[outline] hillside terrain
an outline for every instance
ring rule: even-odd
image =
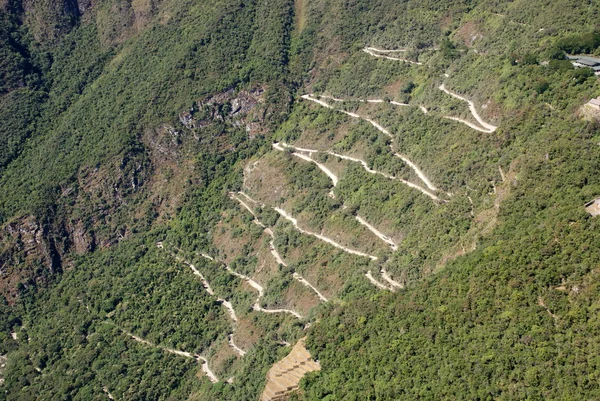
[[[583,205],[600,195],[600,125],[581,105],[600,94],[600,83],[590,68],[574,68],[565,54],[600,54],[599,5],[552,1],[314,0],[235,1],[155,0],[0,0],[0,400],[429,400],[596,399],[600,397],[598,349],[598,276],[600,272],[600,220],[587,213]]]

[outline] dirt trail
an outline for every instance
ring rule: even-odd
[[[542,297],[540,296],[538,296],[538,305],[544,308],[551,317],[556,321],[560,318],[550,310],[546,305]]]
[[[272,238],[269,243],[271,252],[277,263],[287,267],[287,265],[277,250],[274,243],[275,238],[274,233],[271,229],[265,226],[258,218],[252,209],[247,204],[232,193],[229,193],[231,197],[236,200],[244,206],[254,217],[254,223],[263,228],[266,233]],[[325,303],[329,300],[324,296],[314,286],[301,276],[297,273],[293,273],[293,278],[295,279],[303,285],[313,290],[319,299]],[[259,204],[251,198],[246,194],[242,192],[238,192],[247,199],[256,204]]]
[[[481,132],[488,133],[490,133],[494,131],[492,131],[482,128],[466,120],[462,119],[458,117],[448,116],[443,116],[443,118],[460,122],[470,127],[471,128]]]
[[[333,97],[335,96],[327,95],[321,95],[318,97],[325,99],[331,100],[337,102],[343,102],[347,101],[347,100],[339,98]]]
[[[366,49],[376,52],[381,53],[390,53],[401,52],[405,52],[408,50],[404,49],[381,49],[373,47],[366,47]]]
[[[300,282],[300,283],[313,290],[318,297],[322,302],[328,302],[328,299],[316,288],[309,282],[304,278],[297,273],[295,271],[293,274],[294,279],[295,279]]]
[[[304,318],[297,312],[292,310],[284,309],[266,309],[260,306],[260,300],[264,294],[264,288],[258,283],[249,277],[240,273],[236,272],[229,266],[223,262],[221,262],[209,256],[207,258],[223,265],[226,270],[231,274],[245,281],[258,292],[258,296],[255,301],[252,308],[256,311],[267,313],[287,313],[292,315],[299,319]],[[206,256],[203,253],[202,256]]]
[[[177,261],[187,265],[192,269],[193,273],[199,277],[203,285],[206,290],[210,295],[215,296],[215,294],[209,283],[193,264],[175,255],[173,255]],[[221,298],[217,298],[217,302],[220,302],[227,310],[230,317],[234,322],[238,321],[235,311],[231,303],[226,300]],[[212,257],[202,254],[202,256],[214,261]]]
[[[209,294],[216,297],[215,293],[208,282],[202,274],[198,270],[193,264],[175,255],[171,255],[179,262],[187,265],[192,269],[193,273],[199,277],[204,287]],[[227,311],[230,318],[234,323],[234,324],[238,322],[237,316],[231,302],[228,301],[222,298],[217,298],[217,302],[221,303]],[[246,353],[233,342],[233,333],[231,333],[229,337],[229,344],[232,349],[240,356],[244,356]],[[211,256],[201,253],[201,257],[202,256],[212,261],[215,260]],[[235,325],[234,328],[235,331]]]
[[[319,98],[326,99],[337,102],[350,102],[355,101],[353,102],[372,103],[384,103],[387,101],[384,99],[343,99],[328,95],[319,95]],[[389,103],[398,106],[410,106],[409,104],[405,103],[401,103],[396,101],[390,100]]]
[[[498,168],[501,178],[502,182],[505,182],[506,181],[506,177],[503,170],[502,169],[500,165],[499,164]]]
[[[296,229],[300,232],[317,238],[349,253],[371,258],[373,260],[377,260],[376,256],[371,255],[355,250],[347,248],[340,244],[322,235],[305,230],[299,227],[296,219],[289,215],[287,212],[280,208],[274,208],[277,212],[293,224]],[[397,250],[397,245],[365,220],[359,216],[355,216],[358,221],[386,243],[391,246],[393,250]],[[296,273],[293,273],[294,278],[314,291],[322,301],[327,302],[327,298],[322,295],[318,290],[307,281]],[[386,271],[382,267],[381,271],[382,277],[389,283],[391,287],[404,288],[403,285],[393,280]],[[366,277],[379,288],[385,289],[389,289],[389,288],[376,281],[372,276],[370,270]],[[233,273],[236,275],[241,276],[237,273]],[[275,312],[266,312],[270,314]]]
[[[245,356],[246,355],[246,351],[243,350],[236,345],[233,338],[233,333],[230,333],[229,336],[229,340],[228,342],[230,347],[237,353],[241,356]]]
[[[334,108],[325,102],[319,100],[310,95],[305,95],[301,98],[312,101],[334,110],[342,112],[352,117],[362,119],[368,122],[381,132],[387,136],[392,140],[389,145],[390,148],[395,156],[400,158],[408,165],[430,190],[437,191],[437,189],[420,169],[407,157],[395,151],[393,143],[395,137],[390,132],[372,119],[363,117],[357,114],[348,112]],[[430,195],[427,191],[425,194]]]
[[[274,208],[282,215],[293,223],[296,229],[303,233],[315,236],[320,239],[347,252],[369,257],[374,260],[378,259],[374,256],[357,251],[346,248],[330,239],[318,234],[308,232],[301,229],[297,226],[297,220],[292,218],[285,213],[282,209]],[[255,218],[254,222],[265,229],[265,230],[272,238],[270,244],[272,252],[279,264],[287,265],[276,250],[273,242],[274,238],[273,232],[262,223],[258,219],[253,210],[243,201],[235,196],[235,194],[229,194],[235,199],[243,205]],[[382,233],[360,216],[356,215],[356,220],[383,241],[387,243],[395,252],[398,249],[396,244],[388,237]],[[301,283],[314,291],[321,301],[328,302],[327,298],[320,293],[315,287],[297,273],[293,273],[293,277]],[[381,269],[382,276],[392,287],[403,288],[401,284],[393,280],[385,270]],[[286,150],[278,143],[274,143],[273,147],[279,150]],[[303,150],[311,153],[317,153],[318,150],[308,149]],[[284,143],[283,146],[295,149],[299,149]],[[255,203],[249,196],[241,193],[248,199]],[[234,275],[242,276],[234,272]]]
[[[102,389],[103,391],[110,400],[115,400],[114,396],[111,394],[106,386],[105,385]]]
[[[270,250],[275,259],[277,263],[283,265],[283,266],[287,266],[287,265],[279,253],[275,246],[274,241],[274,234],[272,230],[268,228],[265,230],[271,237],[271,239],[269,243],[270,247]]]
[[[334,187],[338,185],[338,177],[330,170],[327,167],[313,159],[309,156],[299,153],[294,152],[293,155],[306,161],[311,162],[315,164],[330,178],[332,182]],[[285,149],[280,146],[279,143],[273,143],[273,148],[280,151],[285,151]]]
[[[365,48],[378,53],[393,53],[404,52],[407,50],[405,49],[387,49],[389,50],[383,49],[379,49],[376,47],[367,47]]]
[[[394,151],[393,144],[394,137],[389,131],[373,120],[368,118],[363,118],[370,123],[381,132],[388,136],[392,141],[389,146],[395,156],[403,160],[408,166],[412,168],[417,175],[426,185],[430,190],[436,191],[437,189],[429,180],[421,170],[411,161],[405,156],[401,154]]]
[[[354,216],[362,225],[366,227],[378,237],[389,245],[393,249],[391,250],[397,251],[398,247],[391,239],[383,234],[361,217],[358,215]],[[382,267],[380,271],[383,279],[389,283],[392,288],[404,288],[404,286],[392,279],[387,271]]]
[[[367,48],[363,48],[363,51],[374,57],[383,58],[396,61],[400,61],[409,63],[417,65],[423,65],[421,64],[423,63],[414,61],[401,58],[388,56],[383,54],[377,54],[380,53],[387,53],[385,50],[382,52],[378,49],[377,49],[370,47],[365,47]]]
[[[220,381],[215,374],[209,369],[208,362],[206,358],[200,355],[174,349],[153,344],[153,343],[124,330],[121,329],[124,333],[136,341],[149,346],[160,349],[164,351],[184,357],[194,359],[199,362],[201,362],[201,367],[204,372],[211,382],[216,383]]]
[[[371,169],[365,161],[361,159],[332,152],[333,151],[324,151],[328,154],[344,160],[360,163],[365,170],[371,174],[381,175],[389,179],[400,181],[401,183],[419,191],[433,200],[439,202],[447,202],[434,194],[422,187],[414,183],[381,171]],[[298,148],[292,145],[286,143],[282,143],[283,146],[298,150],[307,151],[307,152],[316,153],[321,151],[313,149]]]
[[[390,277],[389,274],[386,270],[382,268],[380,272],[381,272],[382,278],[388,282],[392,288],[404,288],[404,284],[403,286],[402,284],[397,282]]]
[[[356,250],[345,247],[331,239],[320,234],[305,230],[298,226],[298,221],[284,210],[275,206],[274,210],[278,212],[282,217],[291,222],[296,229],[301,233],[315,237],[320,240],[329,244],[348,253],[356,255],[370,258],[371,260],[375,260],[379,259],[375,256]]]
[[[410,166],[417,175],[426,185],[429,189],[433,191],[437,191],[439,189],[438,188],[434,186],[420,169],[411,161],[405,156],[401,154],[397,153],[393,154],[403,160],[406,164]]]
[[[333,107],[327,103],[319,100],[310,95],[302,95],[301,98],[313,101],[323,106],[324,107],[331,109],[334,109],[334,107]]]
[[[355,217],[357,221],[368,229],[379,238],[383,241],[386,242],[395,252],[398,248],[397,245],[388,237],[379,231],[373,226],[364,219],[358,215],[355,216]]]
[[[384,290],[386,290],[391,289],[378,281],[372,276],[372,272],[369,270],[365,275],[370,282],[378,288]]]
[[[481,126],[485,128],[486,131],[482,131],[484,132],[493,133],[497,128],[497,127],[484,121],[481,117],[477,111],[473,102],[468,99],[453,92],[447,89],[443,83],[439,86],[439,89],[452,96],[458,99],[466,102],[469,104],[469,108],[473,116],[478,122]]]

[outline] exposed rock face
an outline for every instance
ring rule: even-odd
[[[179,118],[181,123],[189,129],[201,129],[211,124],[215,121],[221,121],[239,127],[245,128],[251,138],[262,131],[261,124],[264,120],[264,114],[259,106],[264,103],[264,89],[257,88],[249,91],[241,91],[236,94],[232,89],[210,97],[202,101],[196,102],[191,109],[180,114]]]
[[[95,239],[92,233],[88,231],[82,221],[78,221],[75,225],[71,224],[69,227],[69,231],[71,234],[73,242],[74,250],[77,254],[81,255],[94,250],[95,244]]]
[[[6,225],[0,234],[0,289],[0,294],[4,296],[10,304],[15,300],[18,289],[18,285],[36,277],[40,280],[44,279],[43,271],[47,270],[52,274],[61,268],[60,256],[58,256],[54,239],[48,235],[47,229],[33,216],[29,215],[17,219]]]
[[[52,251],[43,229],[34,216],[27,216],[8,224],[5,230],[9,237],[9,240],[15,244],[25,255],[25,259],[31,261],[36,260],[48,265],[52,269],[57,266],[53,265]]]
[[[143,195],[141,190],[151,172],[151,167],[144,153],[123,155],[99,167],[84,167],[80,169],[76,183],[62,190],[57,200],[57,205],[49,209],[41,209],[38,216],[32,214],[18,217],[6,224],[0,231],[0,293],[12,304],[21,287],[45,282],[48,276],[62,270],[64,266],[70,264],[72,254],[83,254],[95,250],[97,246],[105,248],[129,236],[135,219],[130,210],[136,206],[133,200]]]
[[[264,391],[260,399],[262,401],[271,401],[282,400],[291,392],[297,389],[300,381],[305,374],[312,371],[320,370],[320,364],[312,359],[310,354],[305,347],[305,339],[303,338],[296,343],[291,352],[285,358],[278,362],[271,368],[267,374],[267,383]]]
[[[20,17],[38,42],[52,42],[60,39],[83,20],[99,19],[103,22],[99,26],[99,35],[103,42],[110,45],[123,42],[133,34],[144,29],[157,13],[162,0],[119,0],[115,1],[93,0],[0,0],[0,7]]]
[[[5,366],[6,368],[7,357],[4,355],[0,355],[0,385],[2,385],[3,384],[5,380],[4,376]]]
[[[263,124],[269,114],[264,105],[264,89],[235,92],[230,90],[196,102],[191,110],[179,114],[180,121],[188,130],[165,124],[145,130],[138,143],[127,152],[97,165],[85,165],[80,168],[72,182],[61,187],[55,199],[49,200],[50,209],[15,217],[0,230],[0,294],[13,304],[21,288],[45,282],[51,274],[70,267],[74,256],[88,253],[98,249],[105,249],[129,237],[133,231],[146,231],[151,225],[172,218],[190,185],[199,185],[201,180],[194,172],[197,152],[205,138],[211,139],[201,131],[212,125],[224,124],[244,129],[250,137],[267,130]],[[226,136],[220,141],[225,149],[229,145]]]
[[[51,41],[55,40],[67,33],[77,24],[81,15],[78,0],[23,0],[15,3],[20,3],[20,7],[23,12],[25,22],[29,27],[35,38],[40,42]]]

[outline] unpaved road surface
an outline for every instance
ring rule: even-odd
[[[365,170],[371,174],[376,174],[381,175],[389,179],[396,180],[410,187],[419,191],[429,197],[433,200],[439,202],[445,202],[445,201],[426,189],[418,185],[406,180],[394,176],[384,172],[372,169],[367,164],[364,160],[353,157],[340,154],[330,151],[324,151],[328,154],[344,160],[360,163]],[[298,148],[292,145],[285,143],[277,145],[279,146],[283,145],[284,146],[292,149],[315,153],[321,152],[319,150],[302,148]]]
[[[306,230],[298,226],[297,220],[281,208],[275,207],[274,210],[278,212],[282,217],[291,222],[294,227],[301,233],[315,237],[320,240],[329,244],[348,253],[356,255],[370,258],[372,260],[377,260],[377,257],[360,251],[348,248],[323,235]]]
[[[164,351],[184,357],[194,359],[201,363],[201,367],[204,372],[211,382],[216,383],[220,381],[215,374],[209,369],[208,362],[206,358],[200,355],[174,349],[154,344],[144,339],[124,330],[121,331],[136,341],[149,346],[160,349]]]
[[[320,169],[330,178],[332,182],[334,187],[338,185],[338,177],[330,170],[327,167],[308,156],[301,153],[294,152],[293,155],[306,161],[311,162],[317,165],[319,169]],[[280,151],[285,151],[285,149],[280,146],[279,143],[274,143],[273,148]]]
[[[445,84],[441,84],[439,89],[452,96],[460,100],[467,102],[469,106],[471,113],[481,126],[485,128],[486,131],[482,131],[484,132],[493,133],[497,128],[497,127],[484,121],[481,117],[477,111],[473,102],[468,99],[453,92],[449,90],[445,87]]]
[[[399,153],[395,150],[393,145],[394,137],[388,130],[370,118],[363,117],[357,114],[334,108],[325,102],[319,100],[310,95],[305,95],[301,98],[315,102],[326,107],[346,114],[352,117],[362,119],[368,122],[385,135],[392,139],[392,140],[389,146],[395,156],[400,158],[408,165],[430,190],[437,191],[437,189],[420,169],[407,157]],[[421,187],[413,183],[409,186],[419,190],[430,197],[435,200],[442,201],[438,197]],[[407,180],[402,182],[408,182]]]
[[[365,275],[370,282],[375,286],[380,289],[384,290],[388,290],[389,288],[375,279],[372,275],[371,271],[368,271]]]
[[[277,250],[274,243],[275,238],[274,233],[271,228],[266,227],[258,218],[250,206],[246,203],[233,194],[230,194],[232,198],[236,200],[244,206],[254,217],[254,223],[263,228],[265,233],[267,233],[271,238],[269,243],[270,247],[270,251],[277,263],[287,267],[287,265]],[[298,274],[293,272],[293,278],[300,282],[302,284],[314,291],[315,293],[321,301],[326,302],[329,300],[325,297],[310,283],[305,279]],[[246,194],[242,192],[238,192],[250,201],[258,205],[258,203],[251,198]]]
[[[398,248],[396,244],[388,237],[386,236],[369,223],[363,218],[358,215],[355,216],[355,217],[357,221],[368,229],[379,238],[390,246],[392,250],[396,251]]]
[[[379,54],[382,53],[387,53],[385,50],[382,52],[378,49],[372,48],[373,47],[368,47],[363,49],[363,51],[372,56],[380,58],[383,58],[396,61],[400,61],[417,65],[423,65],[421,64],[423,63],[414,61],[401,58],[388,56],[384,54]]]

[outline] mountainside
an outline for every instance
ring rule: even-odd
[[[599,5],[552,1],[324,1],[65,0],[53,1],[0,0],[0,310],[0,400],[83,400],[269,400],[532,399],[595,399],[599,397],[597,350],[600,338],[597,326],[600,223],[583,205],[600,195],[600,126],[594,111],[583,104],[600,94],[600,83],[591,68],[574,68],[565,53],[600,54]]]

